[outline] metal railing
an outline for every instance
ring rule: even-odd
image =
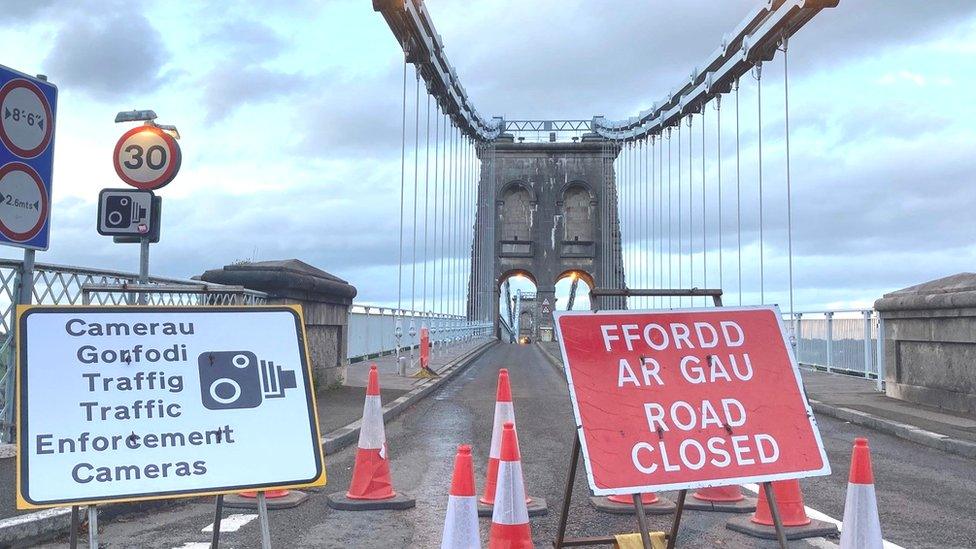
[[[438,347],[477,335],[489,335],[493,327],[492,323],[471,321],[462,316],[428,312],[422,312],[368,305],[353,304],[348,319],[347,358],[351,361],[361,360],[395,352],[397,348],[396,329],[397,318],[401,319],[403,329],[399,344],[402,350],[417,347],[420,343],[419,330],[422,325],[428,327],[430,340],[433,346]],[[414,330],[408,329],[413,320]]]
[[[144,295],[146,303],[154,305],[183,306],[255,304],[265,303],[267,297],[264,293],[234,286],[226,286],[193,280],[161,277],[150,277],[147,285],[138,285],[138,274],[107,270],[37,263],[33,265],[31,303],[45,305],[127,305],[137,303],[137,295]],[[20,291],[23,266],[20,260],[0,259],[0,434],[5,442],[12,441],[13,421],[13,380],[11,375],[15,362],[14,335],[15,309]]]
[[[796,339],[796,354],[799,364],[833,373],[841,373],[876,380],[878,390],[883,390],[884,370],[883,345],[883,322],[877,312],[872,310],[839,310],[835,311],[810,311],[793,313],[792,318],[786,314],[783,319],[790,323]]]

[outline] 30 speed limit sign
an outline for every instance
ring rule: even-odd
[[[181,162],[181,152],[176,139],[158,127],[146,125],[133,128],[122,135],[115,147],[113,160],[115,169],[120,178],[129,185],[142,190],[152,190],[161,188],[171,182],[178,173]]]

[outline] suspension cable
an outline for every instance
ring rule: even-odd
[[[442,209],[440,230],[441,234],[439,253],[440,288],[439,289],[441,309],[440,314],[446,314],[446,302],[444,290],[445,286],[445,255],[447,237],[446,230],[446,219],[449,211],[448,202],[449,193],[448,195],[449,182],[447,177],[448,153],[448,116],[446,112],[442,113],[444,129],[444,133],[442,137],[444,153],[441,158],[441,169],[442,173],[441,178],[442,183],[441,188],[441,205]]]
[[[420,74],[419,69],[416,72],[415,99],[415,129],[414,156],[415,164],[414,169],[413,202],[412,245],[411,284],[411,302],[410,333],[411,337],[413,336],[416,311],[415,299],[417,251],[417,222],[419,178],[419,106]],[[411,357],[413,357],[413,347],[411,342]]]
[[[402,311],[402,282],[403,260],[403,239],[404,217],[405,175],[406,104],[406,90],[407,72],[406,51],[403,66],[403,86],[401,140],[401,175],[400,196],[399,223],[398,274],[397,307],[397,311]]]
[[[738,261],[737,262],[738,274],[737,279],[738,283],[739,305],[741,306],[743,301],[742,266],[742,242],[741,219],[741,170],[740,147],[740,136],[739,79],[735,79],[735,102],[736,152],[736,213],[737,235]]]
[[[688,213],[689,221],[688,242],[689,264],[689,287],[694,289],[695,285],[694,258],[694,208],[693,191],[694,187],[693,182],[693,114],[689,114],[687,119],[688,129],[688,166],[689,170],[688,175]],[[694,298],[689,296],[689,306],[694,306]]]
[[[683,229],[682,167],[682,154],[681,121],[679,120],[677,127],[677,140],[678,144],[677,157],[677,225],[678,229],[677,240],[678,286],[684,289],[683,278],[683,256],[684,252]],[[683,298],[677,300],[680,307],[683,303]]]
[[[783,53],[784,81],[785,143],[786,183],[787,198],[788,252],[789,303],[790,313],[790,318],[794,319],[794,289],[793,266],[793,242],[792,209],[791,164],[790,137],[789,112],[788,39],[784,35],[782,47]],[[796,334],[796,328],[794,324],[793,336],[795,346]]]
[[[759,255],[760,259],[759,263],[760,267],[760,303],[765,305],[764,290],[764,212],[763,187],[763,169],[762,146],[762,112],[761,71],[762,67],[761,62],[756,64],[754,76],[757,81],[757,126],[758,160],[758,181],[759,203]]]
[[[673,281],[673,275],[674,271],[673,266],[673,240],[672,201],[672,165],[671,128],[667,127],[668,139],[668,282],[669,288],[674,288]],[[673,297],[668,295],[668,306],[673,308]]]
[[[717,126],[717,178],[718,200],[718,243],[719,265],[719,288],[724,290],[723,251],[723,234],[724,230],[723,221],[723,204],[722,167],[722,155],[721,140],[722,136],[721,127],[721,95],[716,96]]]
[[[428,210],[429,202],[430,148],[430,107],[431,97],[428,92],[426,104],[425,169],[424,205],[423,240],[423,268],[422,280],[423,284],[422,297],[422,322],[425,323],[427,308],[427,287],[428,283],[427,272],[428,248],[428,220],[429,214]]]
[[[703,272],[703,288],[708,288],[708,261],[706,230],[707,232],[706,194],[706,121],[705,114],[707,106],[703,104],[701,110],[702,110],[701,129],[701,171],[702,175],[701,186],[702,195],[701,199],[702,213],[702,250],[703,256],[702,260]],[[708,298],[702,297],[703,306],[708,306]]]
[[[431,251],[433,255],[431,269],[432,274],[431,279],[431,309],[432,313],[437,313],[437,296],[436,292],[437,284],[437,261],[438,257],[437,248],[438,243],[437,232],[438,208],[438,187],[439,183],[438,176],[438,165],[440,145],[440,125],[441,121],[440,110],[440,105],[435,102],[435,119],[434,160],[433,197],[434,201],[432,227],[433,225]],[[436,330],[436,326],[432,326],[432,330]]]
[[[664,254],[663,207],[664,203],[663,198],[663,159],[664,139],[663,132],[659,136],[661,137],[658,150],[658,229],[658,283],[663,289],[664,285]],[[663,296],[656,299],[658,307],[663,307]]]

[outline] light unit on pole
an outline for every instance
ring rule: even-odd
[[[158,117],[154,110],[149,109],[144,110],[139,110],[123,111],[116,114],[115,123],[140,122],[144,122],[145,125],[158,128],[175,139],[180,139],[180,133],[174,125],[162,124],[157,124],[154,120]]]

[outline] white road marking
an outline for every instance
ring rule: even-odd
[[[808,506],[805,506],[806,513],[810,518],[834,524],[841,531],[843,522],[834,518]],[[837,545],[823,538],[818,538],[826,543],[824,545],[809,539],[805,541],[813,543],[815,546],[827,548],[837,547]],[[742,484],[743,488],[755,494],[759,493],[759,484]],[[905,548],[883,539],[883,545],[884,549],[903,549]]]
[[[259,516],[256,514],[233,514],[222,518],[220,527],[221,533],[235,532]],[[212,533],[213,531],[214,524],[212,523],[202,529],[202,533]]]
[[[210,542],[187,542],[181,546],[173,549],[208,549],[212,546]]]

